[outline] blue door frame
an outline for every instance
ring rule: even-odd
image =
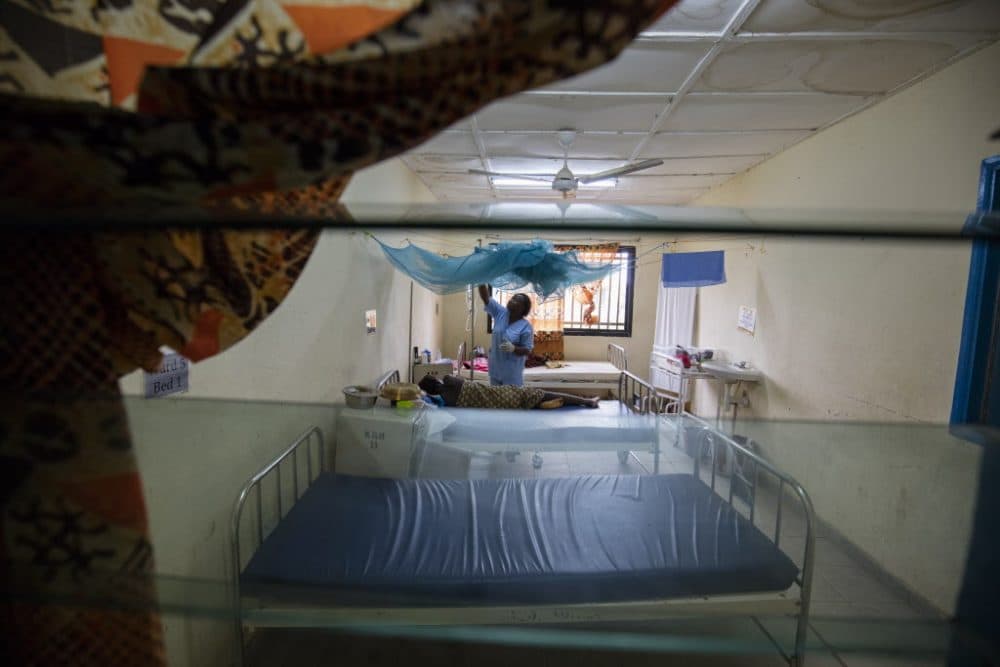
[[[1000,362],[998,358],[1000,325],[997,308],[1000,285],[1000,242],[989,238],[978,238],[973,241],[962,334],[950,422],[956,435],[980,441],[979,427],[1000,426]],[[977,213],[1000,213],[1000,155],[983,160],[977,206]],[[978,216],[972,216],[966,227],[966,233],[975,234],[983,223]]]
[[[983,444],[975,511],[962,585],[958,598],[948,659],[948,667],[978,667],[1000,664],[1000,519],[1000,441],[997,428],[1000,424],[1000,360],[998,356],[998,326],[997,297],[1000,290],[1000,242],[987,237],[974,239],[959,360],[951,419],[954,434]],[[983,226],[982,213],[1000,213],[1000,155],[983,161],[977,215],[972,217],[968,226]],[[995,225],[995,221],[986,220],[985,226]],[[968,229],[973,233],[984,230]]]

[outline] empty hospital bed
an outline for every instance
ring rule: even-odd
[[[803,665],[813,558],[813,515],[808,495],[792,478],[726,436],[706,429],[690,474],[646,475],[589,475],[565,478],[461,480],[359,478],[327,472],[322,433],[314,427],[249,479],[236,501],[231,525],[236,621],[241,652],[247,633],[257,627],[340,627],[377,624],[405,627],[435,625],[494,625],[647,620],[678,616],[787,614],[797,617],[796,643],[789,664]],[[781,544],[782,500],[787,496],[799,504],[807,531],[799,568]],[[735,494],[717,486],[715,458],[723,450],[742,461],[747,487]],[[756,488],[762,475],[779,491],[777,517],[766,527],[755,513]]]

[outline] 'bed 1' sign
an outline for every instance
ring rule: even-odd
[[[160,370],[154,373],[145,373],[145,398],[151,398],[160,397],[188,390],[189,368],[189,363],[187,359],[175,353],[164,354]]]

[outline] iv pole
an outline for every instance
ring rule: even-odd
[[[475,362],[475,326],[476,320],[475,316],[476,308],[475,300],[477,286],[470,286],[471,295],[470,304],[470,319],[471,323],[469,355],[470,359],[469,379],[474,380]],[[482,248],[482,238],[477,239],[478,247]]]

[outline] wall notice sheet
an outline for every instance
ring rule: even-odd
[[[757,309],[745,306],[740,306],[738,316],[738,328],[750,334],[753,334],[755,330],[756,318],[756,310]]]

